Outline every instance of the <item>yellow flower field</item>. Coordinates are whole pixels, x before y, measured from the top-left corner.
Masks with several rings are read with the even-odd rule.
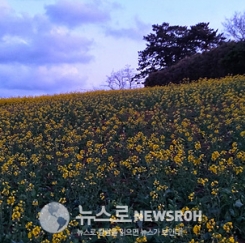
[[[191,243],[206,242],[233,243],[245,238],[245,171],[245,76],[228,77],[218,80],[200,80],[194,83],[123,91],[100,91],[84,93],[76,93],[48,96],[0,99],[0,242],[24,243],[29,242],[39,243],[102,242],[116,243],[127,242],[187,242]],[[131,223],[116,223],[116,205],[128,206],[130,217],[135,210],[181,210],[202,211],[202,221],[167,221],[151,222],[139,221]],[[70,212],[70,221],[68,227],[62,232],[51,234],[42,229],[39,220],[40,210],[47,204],[54,201],[62,203]],[[91,226],[81,224],[77,218],[80,204],[85,211],[92,211],[95,216],[103,205],[111,216],[109,221],[104,223],[92,222]],[[121,231],[126,229],[157,230],[155,235],[122,235]],[[93,229],[106,228],[112,230],[113,236],[106,234],[85,236],[77,233]]]

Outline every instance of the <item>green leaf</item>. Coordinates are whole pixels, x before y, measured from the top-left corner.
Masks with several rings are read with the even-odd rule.
[[[245,221],[245,217],[241,216],[237,218],[236,221],[240,223],[243,221],[244,223]]]
[[[31,196],[34,197],[36,197],[36,190],[34,188],[31,192]]]
[[[227,194],[231,194],[231,190],[227,188],[223,188],[219,191],[222,192],[223,192]]]
[[[212,237],[210,237],[210,233],[206,232],[208,233],[203,234],[202,237],[204,240],[208,240]]]
[[[234,218],[235,214],[235,213],[233,209],[231,208],[229,209],[231,216],[233,216]]]
[[[236,207],[240,208],[241,207],[244,205],[239,198],[233,205]]]

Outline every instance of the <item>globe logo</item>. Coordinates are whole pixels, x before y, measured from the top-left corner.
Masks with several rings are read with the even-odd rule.
[[[69,222],[70,218],[69,213],[66,207],[61,204],[57,202],[52,202],[46,205],[41,209],[39,219],[41,227],[46,231],[50,233],[58,233],[64,230],[67,226]]]

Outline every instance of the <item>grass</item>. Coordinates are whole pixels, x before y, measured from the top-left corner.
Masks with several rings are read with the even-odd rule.
[[[33,242],[38,243],[85,242],[186,242],[190,243],[205,242],[214,242],[231,243],[245,239],[245,219],[244,204],[245,178],[244,174],[245,152],[245,76],[229,77],[217,80],[200,80],[194,83],[123,91],[100,91],[49,96],[0,99],[0,242]],[[182,210],[202,211],[202,221],[167,221],[151,222],[141,221],[124,223],[114,222],[118,205],[128,206],[128,216],[133,217],[134,210]],[[39,217],[40,210],[51,201],[61,202],[70,212],[70,223],[64,231],[54,234],[49,233],[40,228]],[[111,222],[92,222],[91,227],[85,222],[83,226],[77,218],[80,204],[85,211],[92,211],[93,215],[99,213],[103,205],[110,216]],[[103,235],[78,235],[84,230],[110,229],[115,233],[115,237]],[[121,235],[124,229],[155,231],[156,235]],[[177,234],[181,229],[182,235]]]

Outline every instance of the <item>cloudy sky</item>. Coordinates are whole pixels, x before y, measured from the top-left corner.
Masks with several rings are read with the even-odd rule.
[[[191,26],[201,22],[209,22],[211,28],[223,31],[222,23],[226,18],[230,18],[236,11],[245,11],[244,0],[201,0],[195,1],[189,0],[72,0],[0,0],[0,97],[27,96],[33,96],[45,94],[51,94],[100,89],[105,89],[106,76],[128,65],[135,69],[138,65],[138,51],[144,50],[146,45],[143,36],[152,32],[152,25],[167,22],[171,25]]]

